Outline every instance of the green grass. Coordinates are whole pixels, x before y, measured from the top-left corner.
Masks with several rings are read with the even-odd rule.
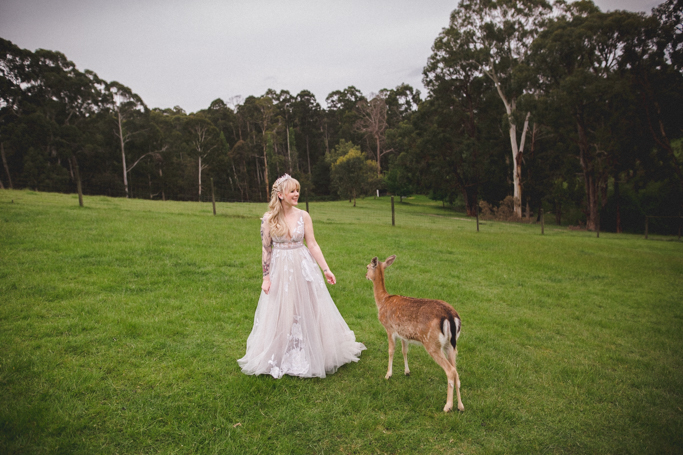
[[[683,453],[683,243],[672,241],[646,241],[640,236],[576,232],[549,225],[543,237],[537,225],[485,222],[478,234],[473,221],[418,196],[397,206],[397,227],[392,227],[388,198],[359,200],[355,210],[348,202],[310,203],[316,236],[339,282],[329,290],[349,325],[368,348],[358,364],[349,364],[325,379],[253,377],[241,374],[236,359],[243,355],[260,289],[259,218],[266,204],[218,204],[218,216],[213,217],[210,204],[85,197],[86,208],[78,208],[77,196],[0,190],[0,453],[34,454],[245,453],[431,453],[476,454],[505,453]],[[398,258],[387,274],[388,292],[449,300],[464,318],[458,361],[465,412],[445,414],[446,376],[420,346],[411,348],[411,377],[403,377],[400,353],[395,357],[393,379],[385,380],[387,349],[385,333],[379,322],[365,266],[374,255],[383,259],[392,254]]]

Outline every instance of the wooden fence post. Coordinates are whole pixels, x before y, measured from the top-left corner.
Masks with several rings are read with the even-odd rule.
[[[394,197],[392,194],[391,198],[391,202],[392,220],[392,226],[395,226],[395,214],[394,201]]]
[[[479,211],[478,207],[475,207],[476,219],[476,224],[477,232],[479,232]]]
[[[216,214],[215,195],[214,190],[214,185],[213,178],[209,179],[211,180],[212,198],[213,211],[214,217]]]

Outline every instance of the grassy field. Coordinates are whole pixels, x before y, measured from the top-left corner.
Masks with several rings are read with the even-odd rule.
[[[358,339],[368,346],[359,363],[347,365],[326,379],[253,377],[241,374],[236,359],[243,355],[260,289],[259,217],[266,204],[218,204],[218,216],[213,216],[210,203],[151,202],[88,196],[80,209],[76,196],[0,190],[0,454],[28,454],[425,453],[480,454],[511,453],[683,453],[683,242],[646,240],[637,236],[576,232],[549,225],[543,237],[537,225],[485,222],[478,234],[473,221],[419,197],[397,205],[396,227],[392,227],[388,199],[364,199],[353,209],[347,201],[310,204],[316,236],[339,283],[329,291]],[[378,321],[370,283],[364,278],[365,266],[374,255],[383,259],[394,253],[398,258],[386,275],[390,293],[444,299],[454,305],[464,320],[458,362],[465,413],[443,414],[447,377],[420,346],[411,348],[411,377],[402,376],[401,354],[395,357],[393,379],[385,380],[387,349],[385,332]]]

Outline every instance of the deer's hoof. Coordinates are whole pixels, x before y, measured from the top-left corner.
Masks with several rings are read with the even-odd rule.
[[[388,373],[387,374],[385,377],[386,380],[390,379],[392,375]]]
[[[405,375],[407,376],[410,376],[410,371],[405,371]]]
[[[452,403],[451,405],[447,404],[446,405],[443,410],[443,411],[447,413],[451,411],[452,409]]]
[[[461,402],[458,406],[458,410],[461,412],[464,412],[464,406]]]

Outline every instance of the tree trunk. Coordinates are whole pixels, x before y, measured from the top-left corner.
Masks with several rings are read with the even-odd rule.
[[[73,165],[72,167],[75,173],[75,179],[77,184],[77,188],[79,199],[79,206],[83,207],[83,198],[82,187],[79,169],[77,161],[75,155],[72,155],[71,158]]]
[[[290,143],[290,139],[289,128],[287,124],[287,147],[289,166],[289,173],[292,174],[292,163],[291,156]]]
[[[307,135],[306,138],[306,146],[308,165],[308,173],[310,177],[312,175],[311,170],[311,165],[309,147],[309,139]]]
[[[5,171],[7,175],[9,188],[13,190],[13,186],[9,169],[7,162],[6,157],[4,150],[4,143],[0,141],[0,153]]]
[[[521,140],[519,146],[517,142],[517,126],[514,117],[516,110],[516,104],[514,100],[509,101],[503,92],[496,74],[492,72],[486,74],[493,80],[500,97],[504,104],[508,118],[509,128],[509,134],[512,152],[513,176],[513,184],[514,212],[517,217],[522,218],[522,203],[521,170],[524,144],[528,126],[530,112],[527,113],[524,124]]]
[[[585,189],[586,193],[586,229],[593,232],[596,228],[598,204],[598,186],[596,181],[593,163],[589,155],[589,146],[584,127],[579,120],[577,121],[579,156],[584,178]]]
[[[462,191],[466,205],[466,210],[467,216],[475,217],[477,214],[478,191],[476,186],[472,186],[468,187],[464,187]]]
[[[614,194],[616,205],[616,233],[622,233],[621,219],[620,208],[620,190],[619,175],[620,174],[616,173],[614,179]]]
[[[353,207],[356,207],[356,194],[355,187],[352,192],[353,192]]]
[[[270,191],[269,180],[268,171],[267,150],[267,146],[264,140],[264,147],[263,151],[264,155],[264,175],[265,185],[266,189],[267,201],[270,201]]]
[[[381,170],[380,159],[381,155],[380,144],[380,138],[377,134],[377,136],[375,136],[376,141],[377,155],[377,166],[378,178],[381,177]]]
[[[202,174],[202,159],[201,154],[198,158],[198,201],[201,202],[202,184],[201,176]]]
[[[120,142],[122,157],[123,179],[126,198],[129,198],[129,191],[128,182],[126,161],[125,150],[125,143],[122,128],[122,122],[120,110],[117,110],[118,118],[118,126]]]
[[[161,182],[162,188],[161,192],[162,196],[162,201],[166,201],[164,189],[163,175],[162,170],[163,169],[159,168],[159,174]]]

